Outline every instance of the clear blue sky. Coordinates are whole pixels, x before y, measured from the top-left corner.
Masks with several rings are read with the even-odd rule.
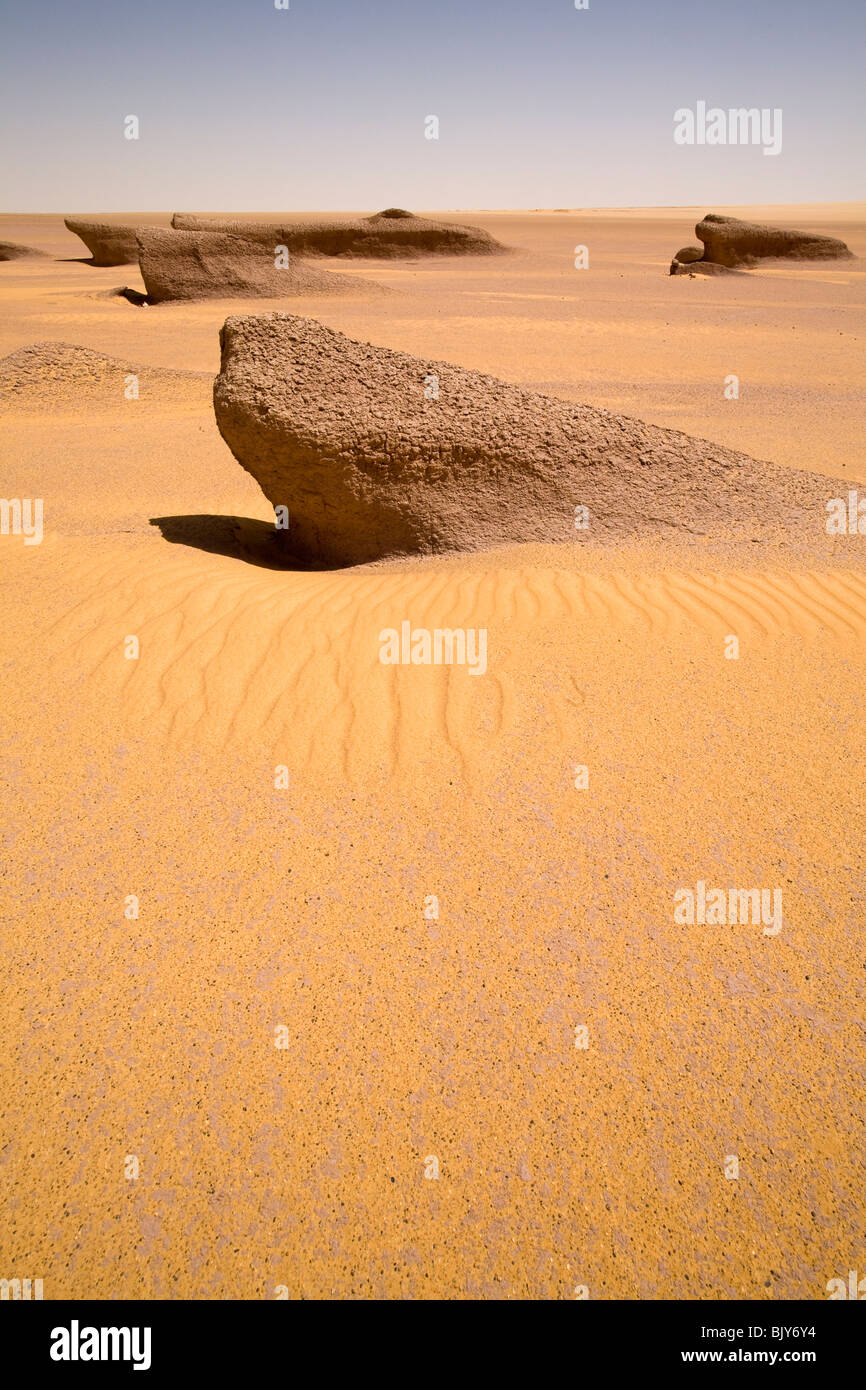
[[[576,11],[573,0],[291,0],[288,12],[265,0],[2,0],[0,7],[0,206],[4,211],[370,209],[395,204],[415,209],[715,204],[863,199],[866,110],[866,0],[589,0],[589,10]],[[684,147],[673,144],[673,111],[702,99],[710,106],[783,108],[783,148],[775,159],[750,146]],[[140,119],[140,140],[124,140],[123,119],[132,113]],[[441,120],[439,141],[424,139],[424,118],[434,113]]]

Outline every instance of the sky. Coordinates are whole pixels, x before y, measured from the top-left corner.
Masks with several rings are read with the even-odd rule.
[[[715,205],[853,200],[865,197],[866,0],[591,0],[579,11],[574,0],[289,0],[288,10],[262,0],[0,0],[0,209],[4,212],[374,210],[395,204],[412,210]],[[760,144],[676,144],[673,113],[705,107],[782,110],[781,151],[767,156]],[[138,117],[138,140],[125,138],[126,117]],[[427,138],[430,115],[438,118],[438,139]]]

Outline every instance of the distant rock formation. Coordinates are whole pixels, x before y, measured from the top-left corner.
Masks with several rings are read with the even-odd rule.
[[[334,295],[381,288],[357,277],[333,273],[308,264],[294,254],[288,254],[286,266],[277,266],[276,246],[221,233],[142,228],[138,234],[139,264],[149,303],[210,298],[253,297],[283,298],[309,294]]]
[[[576,405],[525,391],[486,375],[354,341],[313,321],[283,313],[228,317],[221,332],[222,368],[213,386],[216,423],[233,454],[259,484],[272,505],[288,507],[291,552],[304,561],[346,565],[391,556],[477,550],[511,543],[614,539],[682,533],[761,539],[813,536],[821,530],[828,483],[820,476],[759,462],[727,448],[600,409]],[[576,529],[579,508],[587,508],[588,531]]]
[[[438,254],[469,255],[493,254],[507,250],[485,231],[473,226],[434,222],[420,218],[402,209],[391,208],[367,218],[341,221],[260,223],[234,219],[199,218],[191,215],[174,214],[171,225],[178,230],[216,231],[244,237],[272,247],[282,243],[291,251],[307,255],[382,258],[396,258]]]
[[[0,262],[6,262],[24,259],[45,257],[47,253],[35,248],[12,242],[0,241]]]
[[[840,240],[823,235],[777,228],[716,214],[708,214],[695,228],[696,235],[704,244],[704,260],[728,267],[755,265],[760,259],[827,260],[852,258],[852,253],[846,244]]]
[[[66,227],[84,242],[92,257],[92,263],[96,266],[113,266],[133,263],[137,260],[138,252],[136,236],[137,229],[128,225],[119,225],[66,218],[65,223]]]
[[[845,243],[835,238],[752,223],[719,214],[708,214],[694,227],[703,247],[683,247],[671,260],[669,275],[694,274],[715,275],[734,272],[734,267],[753,267],[762,259],[828,260],[852,258],[852,253]]]

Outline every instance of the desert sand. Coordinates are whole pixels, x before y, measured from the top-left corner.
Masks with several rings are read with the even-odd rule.
[[[49,254],[0,266],[0,403],[3,497],[44,498],[43,543],[2,535],[5,833],[3,858],[2,1267],[44,1275],[45,1298],[471,1298],[816,1299],[863,1254],[863,686],[866,661],[866,535],[828,537],[818,507],[813,528],[754,541],[675,528],[600,545],[589,528],[562,541],[320,569],[288,563],[264,495],[221,440],[211,400],[225,318],[283,308],[373,345],[497,376],[517,386],[687,433],[769,463],[828,477],[827,499],[866,485],[863,441],[866,206],[713,209],[842,238],[855,261],[773,266],[721,277],[668,276],[670,257],[708,209],[423,213],[485,228],[511,255],[326,265],[370,282],[369,294],[134,305],[115,291],[145,289],[135,266],[94,268],[59,216],[0,216],[0,237]],[[782,888],[783,929],[675,924],[674,893],[698,883]],[[487,668],[382,665],[378,635],[404,623],[488,631]],[[118,224],[169,227],[171,215],[125,212]]]

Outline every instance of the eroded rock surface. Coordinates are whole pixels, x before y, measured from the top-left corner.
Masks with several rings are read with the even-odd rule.
[[[213,388],[217,426],[235,457],[259,483],[272,505],[289,508],[291,549],[299,558],[331,564],[351,564],[389,556],[477,550],[509,543],[615,539],[656,534],[734,535],[762,539],[820,534],[829,480],[814,474],[780,468],[718,445],[603,410],[533,394],[487,375],[358,342],[310,320],[283,313],[228,318],[221,333],[222,364]],[[575,531],[575,520],[577,507],[588,508],[588,531]]]
[[[708,214],[696,225],[695,232],[704,245],[704,260],[729,267],[754,265],[762,259],[828,260],[852,258],[852,253],[845,243],[838,239],[818,234],[777,228],[772,226],[748,222],[722,215]]]
[[[46,253],[38,249],[22,244],[5,241],[0,241],[0,262],[7,262],[16,260],[46,257]]]
[[[281,243],[297,254],[378,258],[397,258],[436,254],[491,254],[506,250],[488,232],[476,227],[430,221],[398,208],[391,208],[367,218],[341,221],[299,222],[246,222],[240,219],[210,219],[175,213],[171,226],[180,230],[219,231],[259,242],[273,248]]]
[[[133,263],[138,259],[137,228],[127,225],[119,225],[66,218],[65,223],[66,227],[84,242],[92,257],[94,266],[112,266]]]
[[[370,290],[372,284],[357,277],[334,273],[308,263],[291,253],[286,257],[275,257],[274,248],[262,243],[231,235],[209,232],[192,232],[169,229],[140,229],[138,237],[139,265],[150,302],[240,297],[284,298],[311,294],[337,295]]]

